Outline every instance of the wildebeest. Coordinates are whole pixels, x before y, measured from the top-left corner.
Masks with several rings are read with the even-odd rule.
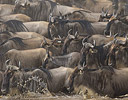
[[[98,70],[94,69],[90,69],[84,68],[82,73],[77,67],[71,75],[69,79],[70,89],[70,90],[74,88],[74,90],[76,90],[81,86],[86,87],[92,90],[93,91],[95,92],[93,93],[98,93],[98,94],[106,96],[106,95],[112,98],[127,94],[128,92],[128,85],[127,87],[128,75],[127,77],[128,70],[127,68],[121,69],[120,70],[114,69],[110,66],[105,66],[107,67],[102,67],[102,68]],[[84,88],[83,89],[82,87],[82,91],[86,91],[87,90],[83,90]]]
[[[91,23],[91,24],[93,27],[95,31],[95,34],[98,34],[103,35],[104,33],[104,31],[107,25],[107,22],[93,22],[95,23]]]
[[[13,65],[18,66],[20,65],[18,65],[20,61],[21,65],[21,69],[31,70],[35,68],[39,68],[43,64],[45,59],[47,56],[51,56],[52,54],[52,53],[43,48],[35,48],[37,49],[23,50],[18,50],[14,49],[10,50],[7,52],[6,51],[5,57],[6,59],[10,59],[10,63]]]
[[[25,22],[24,24],[30,32],[35,32],[40,34],[48,38],[48,24],[50,23],[43,21],[36,21],[32,22]]]
[[[76,67],[78,65],[80,58],[80,53],[78,52],[72,52],[72,53],[62,56],[50,56],[46,58],[48,59],[45,59],[45,61],[43,65],[43,67],[47,67],[45,68],[49,69],[57,68],[61,66],[72,68]]]
[[[109,10],[108,8],[105,12],[104,6],[102,9],[102,12],[99,19],[99,22],[108,21],[109,21],[109,20],[113,15],[112,14],[108,14]]]
[[[66,88],[68,84],[67,85],[67,80],[70,74],[72,73],[73,69],[69,68],[62,67],[49,70],[44,69],[38,70],[40,69],[37,69],[31,72],[25,72],[19,71],[17,67],[15,66],[9,70],[6,70],[4,74],[4,78],[2,86],[2,90],[3,94],[7,94],[9,92],[9,88],[13,88],[12,89],[16,87],[17,87],[18,81],[22,84],[26,84],[24,83],[27,79],[28,81],[28,78],[33,76],[34,75],[38,76],[38,77],[43,78],[41,79],[45,81],[43,82],[46,82],[48,90],[52,93],[56,93],[61,91],[63,92],[67,92],[66,89]],[[24,88],[20,88],[18,89],[22,92]]]
[[[23,31],[28,32],[29,31],[25,26],[23,23],[23,22],[16,20],[8,20],[10,21],[2,22],[2,24],[0,26],[0,32],[6,32],[4,31],[13,32],[25,32]]]
[[[7,67],[6,71],[4,73],[3,78],[4,78],[1,87],[2,85],[1,92],[2,90],[2,94],[6,95],[6,94],[10,93],[10,95],[13,95],[14,93],[17,94],[21,94],[28,91],[35,92],[43,92],[45,91],[41,91],[38,89],[42,89],[46,88],[45,83],[43,83],[42,79],[42,77],[44,81],[46,76],[47,78],[47,73],[44,69],[45,72],[43,72],[43,71],[39,69],[34,69],[36,70],[26,72],[21,70],[17,67],[12,65],[8,65],[5,67]],[[49,75],[48,77],[50,77]]]
[[[63,55],[66,54],[73,52],[79,52],[81,50],[82,46],[83,35],[82,37],[80,37],[78,32],[75,33],[75,35],[71,35],[70,32],[70,31],[69,29],[68,36],[65,38],[64,43],[62,49],[62,53]],[[71,29],[71,31],[72,31],[72,30]]]
[[[0,4],[0,15],[3,16],[13,14],[13,11],[15,6],[14,5],[4,4]]]
[[[90,22],[98,22],[100,15],[100,13],[92,13],[91,11],[85,10],[77,10],[63,15],[57,16],[53,16],[57,18],[58,16],[58,18],[61,17],[62,19],[71,20],[86,20]]]
[[[5,21],[14,20],[18,20],[23,22],[27,22],[31,21],[31,18],[26,15],[22,14],[10,14],[12,15],[8,15],[0,17],[0,21],[7,22]]]
[[[113,35],[115,36],[108,37],[103,35],[99,35],[98,34],[90,36],[89,36],[85,38],[86,42],[92,43],[92,45],[95,40],[96,46],[97,46],[109,43],[109,42],[115,40],[113,39],[117,39],[120,40],[125,41],[126,38],[122,37],[118,37],[118,34]]]
[[[48,38],[47,41],[45,37],[44,40],[41,45],[41,47],[45,48],[46,49],[47,49],[52,52],[53,56],[57,56],[61,55],[62,48],[63,44],[63,39],[61,38],[54,38],[54,40],[48,41]]]
[[[1,4],[15,4],[15,0],[1,0],[0,3]]]
[[[17,37],[13,37],[9,39],[0,44],[0,54],[3,54],[12,49],[24,50],[31,49],[40,48],[43,43],[44,41],[45,43],[44,38],[46,37],[41,38],[43,37],[32,38],[24,39]],[[51,41],[49,39],[46,40]]]
[[[48,21],[48,17],[50,13],[50,11],[54,10],[53,9],[56,5],[57,4],[51,1],[42,0],[42,1],[31,2],[31,3],[27,1],[29,0],[24,1],[26,0],[23,1],[23,0],[21,2],[17,0],[16,4],[15,5],[14,13],[22,13],[27,15],[33,19],[31,20],[36,20],[41,21],[39,20]]]
[[[72,12],[76,10],[81,10],[78,8],[70,7],[57,4],[57,3],[50,0],[44,0],[31,2],[27,0],[23,1],[19,1],[17,0],[16,4],[15,5],[14,13],[22,13],[27,15],[31,17],[33,19],[31,20],[38,21],[42,21],[40,20],[44,21],[48,21],[49,19],[50,12],[51,13],[53,13],[53,15],[57,16],[61,14],[59,13],[60,11],[63,15],[67,13]]]
[[[106,35],[110,35],[110,36],[114,35],[118,33],[120,37],[121,36],[126,36],[124,35],[128,34],[128,25],[127,24],[122,22],[122,21],[114,19],[109,22],[108,23],[106,27],[105,32]]]
[[[83,20],[72,20],[58,19],[54,19],[52,23],[51,21],[49,24],[49,36],[52,40],[53,37],[57,37],[59,35],[62,37],[66,37],[69,30],[72,29],[72,34],[75,34],[76,31],[78,31],[80,35],[85,35],[83,36],[91,35],[95,34],[95,31],[93,27],[89,21]]]
[[[4,32],[0,33],[0,43],[1,43],[13,37],[18,37],[24,39],[34,38],[41,37],[43,38],[43,36],[37,33],[33,32],[18,32],[14,33],[10,32]]]
[[[128,67],[128,63],[127,62],[128,59],[127,54],[128,56],[127,48],[128,50],[127,45],[127,39],[124,41],[120,40],[119,42],[118,40],[118,43],[113,44],[110,49],[108,55],[108,64],[114,67],[115,68],[119,68],[117,69],[121,68]]]
[[[101,44],[103,45],[96,46],[95,42],[95,40],[93,44],[86,42],[85,43],[83,38],[82,45],[83,43],[83,48],[81,50],[81,57],[80,64],[82,67],[84,63],[86,66],[87,67],[91,66],[89,67],[94,68],[101,68],[99,67],[107,65],[107,59],[108,61],[107,55],[109,51],[109,49],[113,43],[114,43],[115,39],[111,41],[106,44]]]

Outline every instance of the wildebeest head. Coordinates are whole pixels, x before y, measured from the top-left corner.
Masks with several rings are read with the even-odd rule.
[[[99,22],[103,22],[105,18],[106,19],[109,20],[110,19],[112,15],[108,14],[109,10],[109,9],[105,11],[103,6],[102,10],[99,20]]]
[[[83,74],[85,73],[89,73],[88,72],[89,69],[86,67],[84,67],[81,71],[81,68],[77,67],[75,68],[74,69],[74,70],[68,78],[68,88],[70,92],[73,92],[77,86],[73,86],[76,84],[79,86],[80,85],[83,85],[82,84],[83,78],[84,78]],[[95,68],[94,70],[96,70]],[[78,84],[77,83],[79,83],[79,85]],[[77,81],[76,82],[76,80],[77,80]]]
[[[16,0],[15,3],[14,13],[24,13],[25,14],[27,10],[28,8],[29,10],[30,4],[28,1],[29,0]]]
[[[40,46],[40,47],[47,48],[49,48],[53,46],[58,47],[59,47],[63,44],[63,40],[60,36],[59,38],[55,38],[51,41],[49,42],[44,38],[43,37],[43,41]]]
[[[97,49],[95,41],[94,42],[93,44],[87,42],[83,42],[86,40],[84,39],[83,38],[82,45],[83,43],[83,48],[81,50],[81,56],[80,65],[83,66],[84,61],[87,68],[88,65],[92,67],[93,68],[94,66],[94,68],[99,66],[97,64],[96,66],[94,65],[99,62],[97,61],[98,59],[98,52],[97,54],[98,50],[99,49]]]
[[[2,94],[7,94],[9,91],[10,83],[10,79],[14,74],[15,71],[19,70],[19,68],[15,66],[9,64],[10,60],[7,60],[5,63],[7,69],[5,70],[3,78],[2,89],[1,87]]]
[[[69,89],[71,93],[74,89],[74,92],[76,92],[80,91],[79,87],[82,86],[83,86],[81,91],[84,93],[89,92],[88,89],[91,89],[92,92],[97,92],[99,94],[104,95],[109,94],[107,95],[112,97],[113,95],[114,94],[110,95],[112,94],[108,92],[109,93],[104,92],[109,88],[106,88],[106,86],[109,87],[110,85],[108,80],[112,80],[112,76],[115,72],[115,70],[110,66],[105,66],[98,70],[96,69],[89,69],[85,67],[81,73],[81,70],[79,68],[75,68],[71,75],[70,74],[69,81]]]
[[[127,64],[128,55],[127,57],[128,53],[127,51],[128,49],[126,45],[127,45],[127,38],[125,41],[119,40],[115,41],[115,44],[112,45],[109,51],[108,56],[108,65],[111,65],[116,68],[125,67],[127,67],[128,62]]]
[[[64,43],[62,49],[62,53],[63,55],[67,53],[67,49],[69,46],[71,42],[72,41],[78,38],[78,32],[74,33],[76,34],[74,35],[71,34],[72,30],[71,28],[68,32],[68,36],[65,38]]]

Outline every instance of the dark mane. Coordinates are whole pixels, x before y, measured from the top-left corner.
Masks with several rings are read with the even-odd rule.
[[[110,34],[110,30],[111,26],[115,21],[115,20],[116,19],[112,20],[109,22],[107,24],[106,28],[104,32],[105,35],[109,35]]]
[[[79,13],[83,16],[85,15],[81,12],[83,12],[92,13],[90,11],[82,10],[76,10],[78,11],[74,11],[70,13],[68,13],[62,16],[62,18],[66,18],[73,15],[73,14],[78,12]]]
[[[12,40],[14,42],[19,44],[19,45],[24,47],[25,46],[27,45],[25,44],[24,44],[22,40],[24,39],[18,37],[14,37],[12,38],[11,38],[7,40],[0,44],[1,47],[3,45],[10,40]]]
[[[6,34],[10,36],[11,36],[10,32],[6,31],[2,31],[4,32],[0,32],[0,34]]]
[[[114,68],[113,68],[110,66],[105,66],[100,69],[90,69],[84,68],[81,78],[81,79],[78,83],[78,85],[80,81],[82,86],[83,85],[84,85],[88,87],[94,91],[101,95],[105,95],[106,85],[107,85],[109,84],[111,79],[112,79],[112,75],[115,74]],[[70,77],[70,84],[69,82],[70,86],[70,90],[71,89],[73,88],[74,78],[79,74],[77,73],[81,71],[80,70],[79,68],[75,68],[73,72]],[[111,93],[107,95],[111,96],[109,97],[112,97],[114,94],[111,95]]]
[[[24,25],[22,21],[14,20],[10,20],[3,23],[4,24],[6,25],[13,30],[11,31],[15,33],[16,32],[28,32],[29,31],[25,25]],[[8,31],[10,30],[5,30]]]
[[[75,20],[75,21],[80,23],[83,29],[86,28],[88,30],[86,31],[90,33],[88,34],[94,34],[95,32],[94,28],[93,27],[89,21],[85,20]]]

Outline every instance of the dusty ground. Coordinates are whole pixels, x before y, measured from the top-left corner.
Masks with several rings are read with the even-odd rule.
[[[1,95],[0,100],[128,100],[128,96],[126,95],[122,97],[124,98],[114,98],[114,99],[106,97],[100,96],[94,97],[96,98],[86,97],[88,96],[74,95],[70,96],[66,95],[60,96],[62,95],[56,96],[44,95],[40,94],[30,93],[28,94],[23,96],[19,95],[15,96],[11,97],[13,96],[2,96]]]

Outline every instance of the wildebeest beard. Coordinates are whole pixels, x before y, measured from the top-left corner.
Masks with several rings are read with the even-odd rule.
[[[94,51],[96,50],[96,53],[93,53],[89,51],[90,49],[87,51],[83,51],[81,55],[82,55],[82,57],[80,61],[80,65],[83,66],[83,64],[87,66],[85,67],[89,66],[88,67],[94,66],[92,65],[95,65],[95,67],[100,68],[102,66],[107,65],[106,62],[106,58],[108,50],[109,49],[104,48],[104,43],[103,45],[97,46],[96,46],[91,50]]]

